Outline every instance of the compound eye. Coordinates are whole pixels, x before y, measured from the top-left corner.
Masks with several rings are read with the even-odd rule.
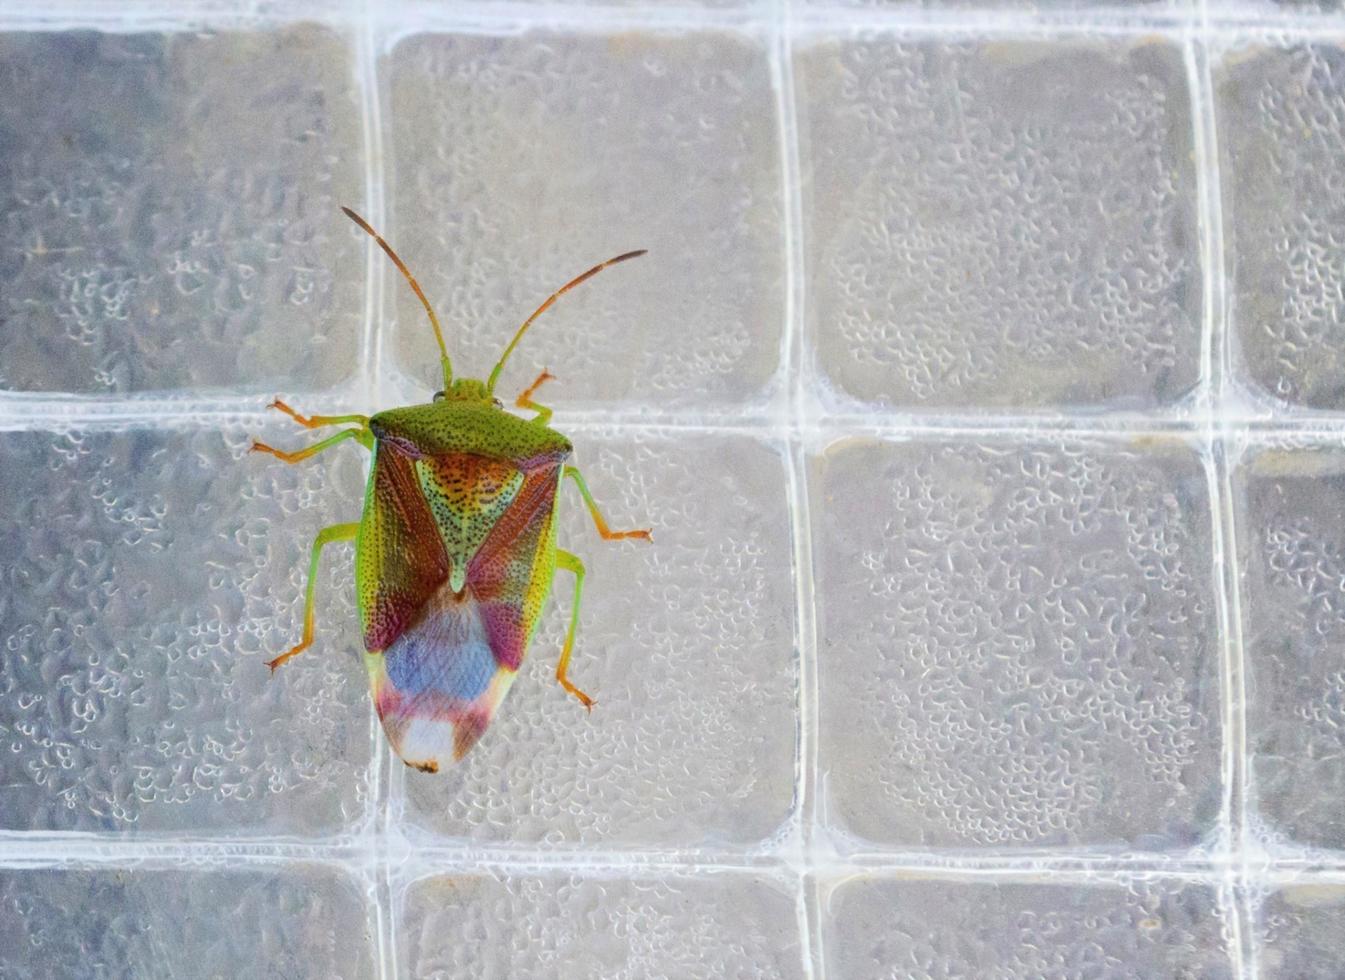
[[[501,401],[497,398],[492,398],[492,402],[497,409],[502,409],[503,405]]]
[[[433,397],[433,401],[438,402],[443,401],[446,397],[446,391],[441,390],[434,393]]]

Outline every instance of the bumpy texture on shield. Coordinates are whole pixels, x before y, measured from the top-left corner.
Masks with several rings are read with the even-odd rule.
[[[357,543],[357,593],[366,650],[383,651],[408,627],[441,584],[447,580],[449,571],[444,547],[423,497],[410,461],[397,452],[379,446],[375,453],[372,476]]]
[[[408,764],[434,770],[462,757],[482,735],[511,685],[539,619],[554,571],[554,508],[563,453],[543,453],[520,464],[470,453],[410,456],[402,447],[379,442],[360,538],[361,563],[357,574],[373,698],[391,744]]]
[[[419,459],[413,464],[425,499],[449,559],[451,587],[454,593],[461,592],[466,581],[469,563],[495,525],[507,512],[524,481],[524,473],[511,463],[466,453],[453,453]]]

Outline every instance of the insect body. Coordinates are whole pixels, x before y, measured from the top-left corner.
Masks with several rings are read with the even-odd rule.
[[[551,410],[533,401],[533,394],[551,376],[544,370],[514,404],[537,414],[528,420],[505,412],[493,392],[503,365],[533,321],[563,293],[610,265],[645,253],[631,251],[592,268],[551,295],[518,330],[486,382],[454,378],[437,317],[413,276],[388,244],[348,207],[344,212],[377,241],[407,279],[426,311],[440,348],[444,385],[432,403],[395,409],[374,415],[303,416],[278,399],[270,405],[306,427],[349,426],[313,446],[290,454],[256,442],[251,448],[294,464],[351,438],[374,453],[361,521],[323,528],[312,546],[302,642],[268,664],[272,670],[312,644],[316,575],[322,547],[337,541],[355,540],[358,605],[374,704],[393,748],[408,765],[430,772],[461,758],[483,734],[514,678],[538,624],[557,567],[576,575],[569,626],[555,676],[589,710],[595,702],[568,680],[585,570],[578,557],[557,548],[555,519],[560,485],[567,476],[576,484],[603,539],[650,538],[649,530],[610,531],[576,467],[568,465],[572,443],[549,426]]]

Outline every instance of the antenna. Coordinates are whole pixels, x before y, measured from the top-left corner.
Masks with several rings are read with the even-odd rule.
[[[384,238],[375,231],[369,223],[349,207],[342,206],[341,210],[354,222],[369,235],[374,238],[407,280],[426,311],[441,353],[441,364],[445,391],[450,387],[452,380],[451,362],[445,344],[438,319],[430,304],[413,275]]]
[[[499,376],[505,363],[531,324],[563,294],[608,267],[646,254],[647,250],[641,249],[619,255],[595,266],[573,279],[556,291],[534,311],[518,330],[490,374],[487,384],[487,396],[492,395]]]

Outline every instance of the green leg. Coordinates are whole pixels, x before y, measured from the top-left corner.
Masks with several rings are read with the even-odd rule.
[[[293,452],[282,451],[263,443],[254,441],[249,451],[269,453],[288,464],[295,464],[311,457],[349,438],[355,438],[368,449],[373,448],[373,435],[365,428],[344,430],[307,448]]]
[[[516,400],[515,405],[520,408],[536,411],[537,415],[532,421],[542,425],[548,424],[554,411],[550,408],[539,404],[532,400],[532,396],[546,381],[556,379],[547,370],[543,370],[534,381]]]
[[[605,540],[617,540],[631,538],[638,538],[646,540],[652,540],[651,530],[647,529],[624,531],[612,531],[600,511],[578,469],[572,466],[564,466],[563,475],[572,479],[579,489],[599,534]]]
[[[300,643],[283,654],[268,663],[272,673],[279,666],[309,647],[313,643],[315,624],[315,600],[317,576],[321,551],[324,546],[333,542],[354,539],[357,535],[360,527],[359,523],[346,523],[329,526],[321,530],[315,538],[312,548],[306,594],[303,635]]]
[[[363,427],[367,427],[368,416],[353,414],[334,416],[304,416],[296,411],[277,397],[266,407],[280,411],[287,415],[300,425],[310,429],[336,424],[357,423]]]
[[[566,637],[556,672],[556,678],[565,690],[576,697],[590,711],[596,702],[585,693],[570,682],[568,678],[568,668],[573,649],[579,618],[585,572],[585,566],[577,556],[562,550],[556,550],[557,567],[574,573],[575,582],[570,619]]]

